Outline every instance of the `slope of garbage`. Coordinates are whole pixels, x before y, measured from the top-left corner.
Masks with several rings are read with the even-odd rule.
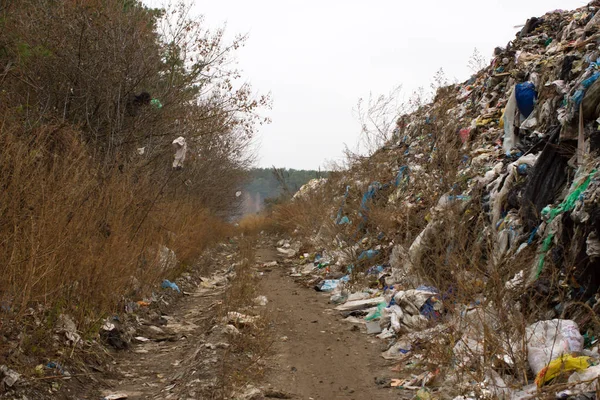
[[[573,11],[556,10],[528,21],[512,42],[496,49],[491,64],[464,83],[438,89],[434,101],[398,118],[392,139],[368,158],[357,159],[348,170],[304,186],[288,207],[323,212],[320,227],[310,227],[308,235],[300,226],[288,241],[281,241],[277,250],[293,264],[292,275],[319,291],[327,292],[336,310],[349,321],[361,324],[369,335],[376,335],[388,347],[381,357],[394,361],[397,377],[389,385],[420,399],[443,398],[461,399],[596,398],[600,368],[597,338],[600,331],[598,292],[600,285],[600,177],[597,173],[600,158],[600,0]]]

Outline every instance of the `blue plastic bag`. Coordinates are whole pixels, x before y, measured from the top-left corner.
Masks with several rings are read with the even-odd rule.
[[[349,280],[349,276],[347,275],[339,279],[324,280],[320,283],[317,286],[317,290],[324,292],[327,292],[335,290],[340,283],[343,282],[348,282]]]
[[[164,280],[162,283],[161,287],[165,289],[170,288],[180,293],[181,292],[179,288],[175,283],[168,280]]]
[[[406,166],[402,166],[399,170],[394,183],[397,188],[403,181],[407,183],[410,179],[410,178],[407,171],[408,167]],[[406,171],[406,176],[405,174]]]
[[[361,207],[360,205],[361,210],[368,210],[368,202],[375,196],[376,192],[382,188],[382,185],[378,182],[374,182],[369,185],[367,192],[364,193],[361,203]]]
[[[337,223],[338,225],[351,224],[351,222],[347,216],[342,216]]]
[[[586,89],[588,89],[594,82],[600,78],[600,72],[596,72],[593,74],[588,78],[582,82],[582,86]]]
[[[364,251],[359,255],[358,260],[360,261],[366,259],[370,259],[378,255],[380,251],[376,250],[371,250],[373,249]]]
[[[515,90],[515,94],[518,108],[520,112],[523,116],[527,118],[533,112],[535,103],[537,97],[537,93],[535,89],[535,85],[531,82],[525,82],[516,85]]]

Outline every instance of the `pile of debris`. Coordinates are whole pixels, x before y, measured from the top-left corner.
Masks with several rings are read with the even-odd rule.
[[[366,330],[389,344],[382,356],[397,361],[398,378],[391,386],[417,391],[416,398],[531,398],[542,395],[595,397],[600,375],[600,359],[597,346],[600,272],[600,81],[600,0],[574,11],[553,11],[529,20],[509,45],[496,49],[491,65],[463,83],[439,89],[433,102],[399,118],[391,140],[366,160],[358,160],[341,178],[300,190],[305,198],[328,186],[338,195],[324,207],[330,215],[313,237],[295,239],[309,241],[315,252],[298,255],[301,247],[291,242],[279,252],[294,260],[293,276],[302,277],[317,290],[329,293],[331,302],[351,322],[364,324]]]

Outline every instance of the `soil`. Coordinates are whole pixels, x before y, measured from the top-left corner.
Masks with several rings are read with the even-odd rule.
[[[299,285],[290,277],[289,269],[279,266],[264,274],[261,290],[269,299],[268,310],[275,327],[274,337],[276,341],[274,347],[275,356],[270,361],[272,369],[267,378],[267,388],[292,394],[292,398],[307,399],[399,399],[398,390],[390,388],[391,364],[380,357],[383,343],[379,338],[367,336],[365,328],[344,321],[328,302],[329,296]],[[276,253],[270,249],[261,249],[258,253],[259,260],[265,262],[276,259]]]

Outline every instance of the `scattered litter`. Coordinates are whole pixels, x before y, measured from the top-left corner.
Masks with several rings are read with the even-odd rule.
[[[349,301],[343,304],[336,307],[335,309],[341,311],[346,311],[363,310],[363,309],[375,306],[385,301],[385,297],[376,297],[373,298],[362,300]]]
[[[250,316],[236,312],[229,312],[227,315],[227,321],[232,324],[240,326],[243,326],[253,324],[260,318],[256,316]]]
[[[265,263],[264,262],[263,267],[274,267],[278,265],[278,262],[276,261],[273,261]]]
[[[117,393],[113,394],[110,394],[105,396],[103,400],[117,400],[128,399],[128,395],[124,393]]]
[[[266,306],[268,302],[268,300],[266,296],[262,296],[262,295],[257,297],[253,300],[256,305],[261,306]]]
[[[13,370],[8,368],[6,365],[1,365],[0,368],[0,372],[2,375],[2,383],[8,387],[12,387],[13,386],[17,383],[20,378],[20,374]]]
[[[584,340],[576,323],[570,320],[565,320],[556,319],[547,321],[539,321],[527,327],[526,332],[527,341],[528,361],[533,372],[537,375],[552,361],[563,355],[567,355],[573,353],[580,353],[583,349]]]
[[[162,288],[165,289],[169,288],[176,291],[180,293],[181,291],[178,286],[178,285],[168,280],[164,280],[161,285]]]
[[[553,360],[537,374],[535,381],[536,385],[540,387],[560,374],[565,372],[574,371],[580,372],[586,370],[589,366],[589,357],[574,357],[568,354],[559,357]]]
[[[183,168],[183,163],[184,163],[187,151],[187,144],[185,138],[181,136],[172,141],[172,145],[175,150],[174,160],[172,167],[175,169],[179,169]]]

